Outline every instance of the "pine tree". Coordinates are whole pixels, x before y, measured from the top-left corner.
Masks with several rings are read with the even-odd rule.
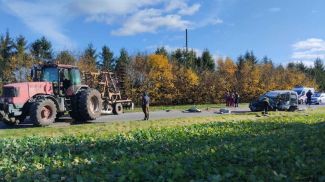
[[[28,79],[28,75],[29,71],[33,64],[33,60],[31,56],[26,52],[27,50],[27,41],[24,36],[21,35],[16,39],[15,44],[15,50],[13,58],[16,62],[17,66],[16,64],[15,70],[16,68],[15,74],[16,72],[16,77],[17,81],[27,81]]]
[[[251,63],[249,64],[256,65],[258,63],[258,59],[257,58],[254,54],[253,51],[247,51],[244,56],[245,61]]]
[[[70,51],[66,50],[62,51],[60,51],[58,55],[57,54],[55,61],[56,59],[56,62],[60,64],[75,65],[77,62],[76,58],[74,57]]]
[[[14,53],[13,51],[14,47],[14,42],[12,38],[10,36],[9,32],[7,31],[4,37],[3,34],[0,38],[0,78],[2,82],[8,82],[13,80],[14,79],[13,68],[15,68],[16,65],[11,64],[11,60],[12,56]]]
[[[101,58],[101,66],[100,66],[102,70],[110,70],[112,69],[112,65],[113,53],[106,45],[102,47],[102,51],[100,56]]]
[[[115,68],[117,71],[121,69],[125,69],[125,68],[130,62],[130,58],[127,51],[125,50],[127,49],[122,48],[120,51],[120,55],[118,59],[117,60]]]
[[[47,40],[44,36],[39,39],[38,39],[31,44],[31,46],[30,51],[36,61],[50,61],[53,57],[53,53],[51,41]]]
[[[129,67],[130,62],[130,58],[126,49],[122,48],[120,51],[120,55],[116,62],[115,71],[117,72],[117,76],[119,79],[119,83],[118,85],[120,89],[121,93],[123,97],[127,97],[127,95],[126,90],[130,90],[132,88],[130,88],[131,86],[130,79],[128,79],[127,74]]]
[[[84,51],[84,52],[81,57],[78,63],[81,70],[85,72],[95,72],[97,71],[96,66],[96,58],[97,60],[96,48],[95,50],[92,44],[88,44],[87,48]]]
[[[212,71],[215,69],[215,63],[213,58],[208,49],[205,49],[202,54],[201,60],[202,58],[202,64],[203,70],[207,70]]]
[[[160,47],[156,49],[155,54],[158,55],[162,55],[168,57],[168,53],[165,47]]]
[[[314,62],[314,68],[312,70],[312,76],[315,80],[318,85],[319,85],[319,89],[323,91],[325,91],[325,67],[323,62],[324,61],[319,58],[317,58]]]

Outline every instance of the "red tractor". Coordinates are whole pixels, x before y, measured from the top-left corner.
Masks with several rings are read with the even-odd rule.
[[[0,120],[9,125],[15,125],[24,121],[27,116],[29,116],[31,121],[36,125],[45,126],[54,122],[56,118],[57,118],[68,112],[75,121],[84,122],[90,120],[94,120],[100,116],[102,111],[103,103],[102,97],[99,91],[81,83],[81,74],[78,67],[69,65],[55,64],[45,64],[34,68],[31,73],[34,82],[14,83],[3,86],[3,94],[0,98]]]

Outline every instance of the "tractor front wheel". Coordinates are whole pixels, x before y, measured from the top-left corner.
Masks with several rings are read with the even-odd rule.
[[[123,112],[123,105],[121,103],[117,103],[112,106],[114,106],[113,109],[113,113],[116,115],[122,114]]]
[[[48,99],[44,99],[37,101],[32,105],[30,113],[31,113],[30,116],[31,121],[33,121],[35,125],[40,126],[46,126],[52,124],[55,120],[57,113],[57,109],[55,104],[52,100]]]
[[[88,90],[84,90],[77,94],[79,95],[78,100],[78,107],[79,117],[79,121],[84,122],[90,120],[94,120],[99,117],[100,117],[102,109],[102,103],[101,94],[95,89],[86,89]]]

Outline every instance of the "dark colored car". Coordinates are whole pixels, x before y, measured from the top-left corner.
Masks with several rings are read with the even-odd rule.
[[[250,110],[254,112],[263,110],[263,98],[265,97],[269,98],[269,100],[271,107],[269,110],[278,110],[293,111],[297,109],[298,109],[298,96],[296,92],[295,91],[287,90],[277,90],[273,91],[270,91],[265,94],[261,95],[257,100],[250,103],[249,106]]]

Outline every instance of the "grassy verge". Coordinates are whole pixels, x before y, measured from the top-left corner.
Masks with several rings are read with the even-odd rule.
[[[144,120],[135,121],[131,121],[121,122],[121,121],[105,123],[90,123],[77,125],[63,126],[40,127],[8,129],[6,130],[0,130],[0,138],[18,138],[30,136],[36,136],[55,137],[71,135],[75,136],[90,135],[99,136],[101,137],[121,133],[125,133],[136,130],[140,129],[161,128],[165,128],[185,126],[196,124],[207,123],[211,122],[234,121],[253,119],[257,119],[254,113],[247,113],[249,114],[233,115],[228,115],[205,117],[180,118],[174,119],[166,119],[143,121]]]
[[[27,181],[37,180],[42,181],[102,181],[166,181],[170,180],[185,181],[193,180],[212,181],[228,180],[245,181],[275,181],[325,181],[325,118],[324,109],[301,113],[286,113],[282,112],[272,113],[270,117],[257,117],[253,114],[237,115],[224,115],[220,117],[212,117],[169,120],[161,120],[146,122],[130,122],[103,124],[92,124],[59,128],[36,128],[16,130],[9,130],[1,132],[0,149],[0,181],[16,180]],[[17,134],[13,139],[8,133],[13,132]],[[35,136],[25,137],[28,133]],[[25,134],[19,136],[19,131]]]

